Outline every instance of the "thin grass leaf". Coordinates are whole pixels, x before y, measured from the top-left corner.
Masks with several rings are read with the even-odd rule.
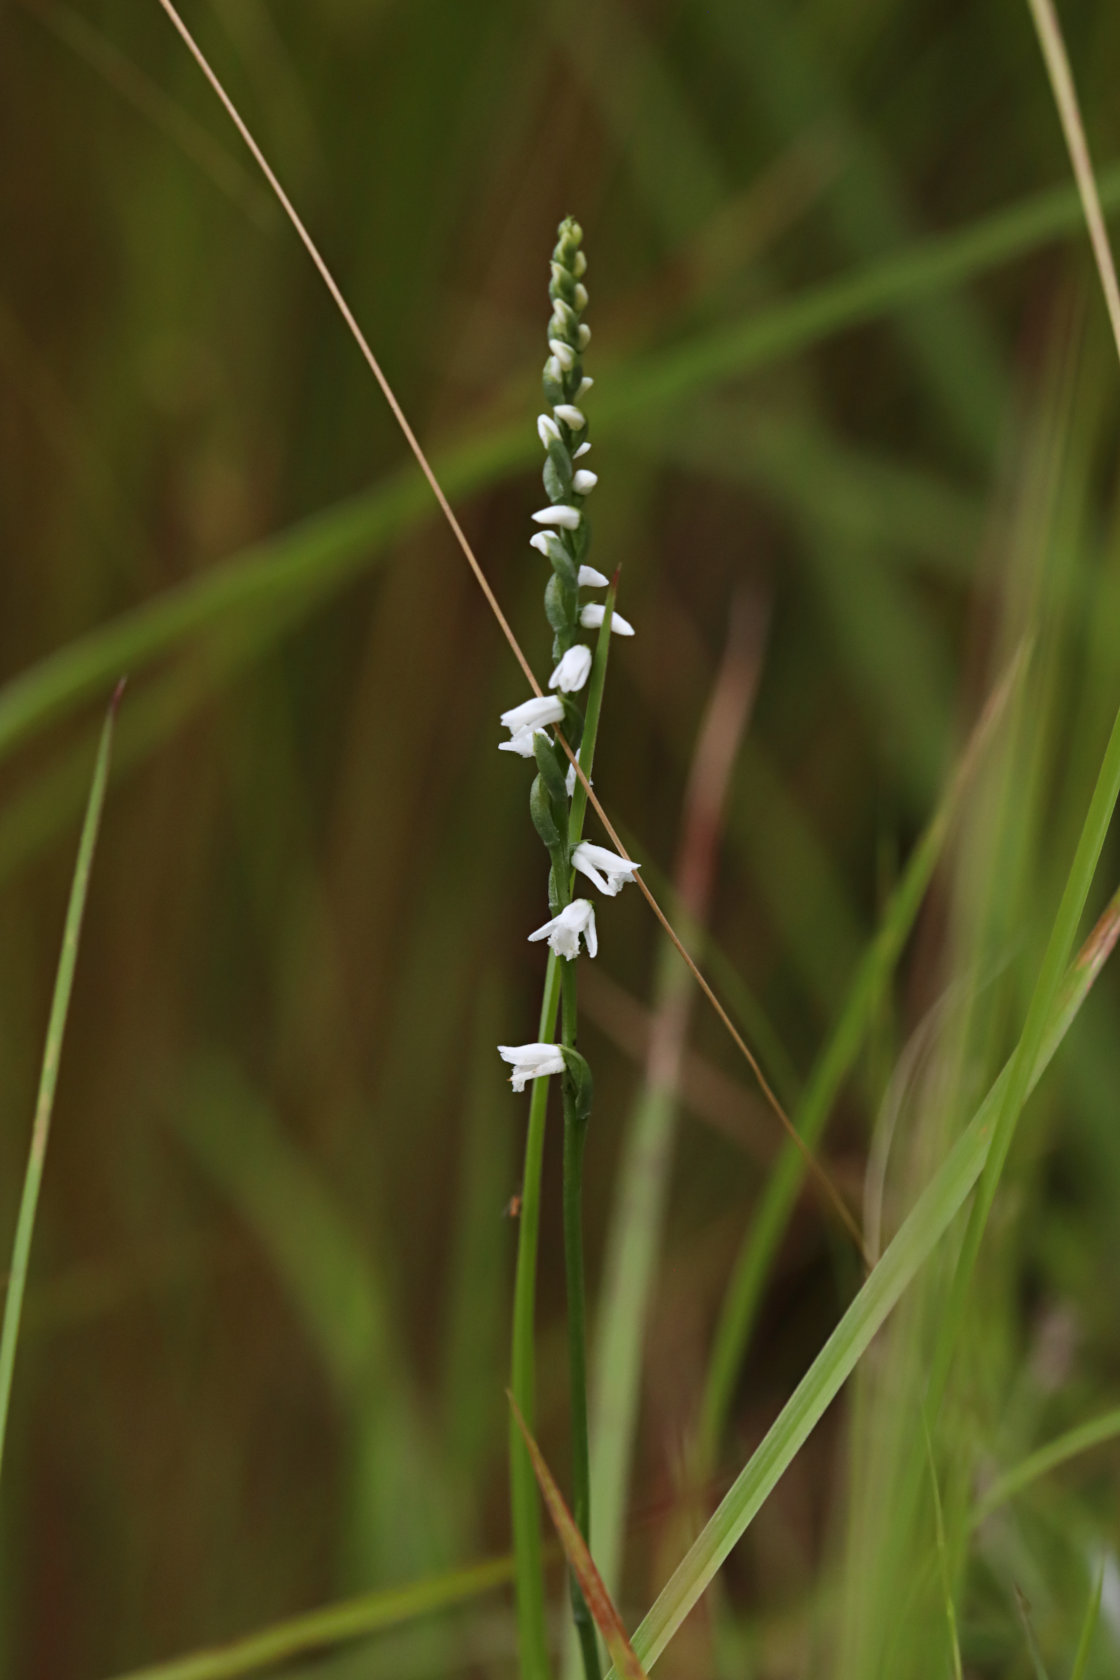
[[[567,1507],[539,1449],[510,1394],[509,1399],[515,1420],[523,1438],[544,1500],[556,1529],[570,1566],[577,1578],[585,1600],[614,1664],[612,1671],[623,1680],[646,1680],[645,1672],[632,1647],[623,1624],[605,1587],[585,1542]]]
[[[996,1480],[978,1503],[972,1515],[971,1522],[973,1526],[981,1524],[997,1509],[1052,1470],[1091,1449],[1120,1436],[1120,1408],[1115,1408],[1102,1416],[1071,1429],[1039,1449]]]
[[[436,1613],[503,1587],[513,1578],[513,1559],[508,1555],[404,1585],[365,1594],[279,1622],[229,1643],[130,1671],[119,1680],[232,1680],[289,1662],[309,1652],[329,1649]]]
[[[124,681],[117,686],[102,729],[70,893],[47,1030],[28,1161],[21,1196],[0,1339],[0,1459],[2,1463],[15,1360],[32,1239],[48,1143],[60,1061],[94,853],[106,791],[115,719]]]
[[[1017,1612],[1023,1629],[1029,1655],[1036,1680],[1050,1680],[1031,1620],[1030,1606],[1021,1589],[1016,1583],[1014,1590]]]
[[[1100,1608],[1103,1584],[1103,1567],[1098,1568],[1095,1582],[1091,1590],[1082,1626],[1071,1680],[1084,1680]]]
[[[656,1660],[702,1595],[854,1369],[864,1352],[948,1229],[980,1177],[991,1149],[993,1130],[1012,1075],[1013,1057],[943,1164],[926,1187],[893,1240],[759,1446],[671,1578],[634,1636],[633,1645],[640,1660],[649,1666]],[[1040,1053],[1031,1072],[1031,1089],[1041,1077],[1081,1007],[1120,928],[1120,890],[1070,970],[1064,988],[1055,1000]]]

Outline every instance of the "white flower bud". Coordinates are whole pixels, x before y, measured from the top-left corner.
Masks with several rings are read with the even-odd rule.
[[[529,544],[546,558],[549,558],[548,535],[544,532],[538,532],[529,539]]]
[[[590,648],[581,644],[573,647],[564,654],[551,675],[549,686],[562,692],[571,693],[578,692],[587,681],[592,665],[592,652]]]
[[[577,283],[574,289],[575,308],[580,311],[584,310],[587,306],[589,300],[589,296],[587,290],[581,283]]]
[[[605,607],[598,603],[589,603],[582,608],[580,615],[580,623],[585,628],[596,629],[601,627],[605,616]],[[611,613],[611,632],[616,635],[631,636],[635,634],[633,626],[619,613]]]
[[[550,441],[561,441],[561,434],[555,421],[549,415],[541,413],[538,417],[537,424],[538,434],[543,447],[547,449]]]
[[[573,453],[573,459],[577,459],[585,455],[593,447],[589,441],[584,441]]]
[[[580,385],[576,395],[576,400],[580,401],[593,386],[595,382],[593,378],[585,375],[581,379]]]
[[[572,271],[578,280],[586,273],[587,263],[585,253],[581,250],[575,254],[572,265]]]
[[[574,365],[575,358],[574,353],[569,345],[557,337],[550,337],[548,342],[553,357],[564,372],[570,372]]]
[[[556,383],[561,383],[564,371],[554,355],[548,358],[546,362],[544,371],[546,376],[552,381]]]
[[[554,405],[553,411],[556,417],[564,422],[573,430],[582,430],[586,425],[586,418],[578,407],[565,403]]]
[[[580,510],[571,506],[560,504],[533,513],[531,517],[539,524],[573,530],[579,526],[581,518]]]
[[[581,565],[578,572],[577,582],[580,587],[606,587],[609,583],[609,578],[591,566]]]
[[[553,302],[553,318],[558,324],[560,331],[569,330],[576,324],[576,312],[562,297],[557,297]]]
[[[580,350],[586,349],[591,339],[591,328],[585,324],[582,324],[578,327],[577,336],[578,343]]]
[[[593,490],[598,481],[598,475],[592,471],[580,469],[573,475],[573,489],[577,495],[586,496]]]

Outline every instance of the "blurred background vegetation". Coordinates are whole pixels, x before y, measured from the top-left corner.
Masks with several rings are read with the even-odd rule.
[[[114,1675],[348,1595],[505,1552],[507,1333],[525,1102],[510,1095],[493,1046],[534,1038],[543,958],[523,937],[545,917],[543,855],[528,824],[524,768],[497,753],[497,716],[525,687],[382,401],[315,276],[156,2],[20,0],[0,10],[0,673],[1,1229],[13,1226],[63,906],[100,710],[119,668],[131,670],[66,1049],[17,1377],[0,1519],[0,1668],[49,1680]],[[335,269],[540,675],[549,664],[540,561],[530,550],[548,256],[559,217],[577,214],[587,235],[596,565],[623,568],[620,605],[639,633],[614,649],[595,785],[657,891],[674,876],[692,757],[732,622],[744,623],[756,696],[726,796],[706,955],[780,1091],[794,1101],[987,696],[1025,641],[1032,660],[975,769],[923,907],[821,1144],[830,1175],[890,1231],[996,1071],[1017,1029],[1120,689],[1116,365],[1026,5],[880,1],[322,0],[315,7],[221,0],[189,18]],[[1053,1673],[1067,1675],[1094,1569],[1106,1571],[1094,1662],[1114,1674],[1120,1641],[1114,1451],[1098,1447],[970,1531],[975,1487],[1119,1398],[1120,988],[1107,970],[1021,1128],[935,1448],[959,1535],[955,1595],[966,1674],[1033,1674],[1016,1585]],[[697,1006],[651,1316],[621,1605],[631,1619],[651,1602],[697,1516],[744,1461],[859,1281],[842,1233],[810,1187],[783,1232],[705,1486],[689,1485],[689,1450],[721,1296],[781,1141],[725,1036]],[[930,1529],[897,1555],[886,1525],[894,1421],[915,1435],[910,1371],[935,1302],[933,1283],[794,1465],[659,1674],[950,1673]],[[624,1127],[638,1093],[661,935],[636,893],[604,914],[582,1033],[599,1092],[587,1160],[587,1237],[595,1298]],[[509,1596],[494,1592],[351,1649],[304,1658],[301,1674],[510,1676],[515,1670]],[[1068,0],[1062,12],[1096,158],[1120,155],[1120,9],[1104,0]],[[542,1254],[539,1437],[562,1474],[566,1413],[556,1137],[550,1139]],[[1092,910],[1118,883],[1113,845]]]

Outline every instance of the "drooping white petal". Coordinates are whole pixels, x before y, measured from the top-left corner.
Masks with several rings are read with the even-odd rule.
[[[587,842],[581,842],[573,851],[571,860],[574,868],[585,875],[607,896],[616,896],[627,882],[634,880],[636,872],[641,866],[603,847]]]
[[[530,942],[546,939],[554,953],[570,961],[578,955],[580,938],[582,934],[589,957],[597,955],[597,934],[593,904],[588,899],[577,899],[562,909],[555,917],[528,936]]]
[[[562,403],[554,405],[553,410],[555,416],[564,422],[573,430],[582,430],[586,425],[586,419],[581,410],[573,404]]]
[[[550,441],[561,441],[561,435],[558,427],[552,417],[543,413],[538,416],[537,423],[538,433],[543,447],[547,449]]]
[[[540,728],[560,721],[563,716],[563,706],[559,700],[551,696],[541,696],[532,698],[501,714],[500,721],[513,735],[524,729]]]
[[[598,474],[586,469],[580,469],[574,473],[572,487],[576,494],[587,496],[593,490],[598,481]]]
[[[596,603],[589,603],[581,609],[580,622],[583,627],[593,629],[601,627],[605,614],[604,605]],[[621,615],[615,612],[611,618],[611,632],[616,635],[631,636],[635,634],[633,626]]]
[[[510,1082],[515,1092],[523,1091],[528,1080],[564,1072],[563,1056],[557,1045],[537,1042],[516,1046],[498,1045],[498,1051],[503,1060],[512,1066]]]
[[[580,525],[581,514],[579,509],[563,504],[559,504],[533,513],[531,517],[539,524],[567,529],[575,529]]]
[[[546,730],[539,728],[524,728],[514,733],[509,741],[499,743],[499,750],[510,752],[527,759],[535,757],[533,742],[536,735],[546,736]]]
[[[561,339],[552,336],[548,341],[552,356],[564,372],[570,372],[574,365],[575,357],[572,348]]]
[[[564,654],[551,675],[549,686],[567,693],[577,692],[584,686],[590,673],[593,658],[592,649],[579,643]]]
[[[588,565],[581,565],[578,572],[577,582],[580,587],[606,587],[609,583],[609,579],[596,569]]]

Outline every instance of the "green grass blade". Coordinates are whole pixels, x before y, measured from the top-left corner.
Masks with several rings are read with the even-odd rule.
[[[883,992],[913,926],[967,782],[1026,666],[1025,650],[1017,656],[990,697],[968,743],[956,773],[910,857],[878,931],[864,955],[846,995],[844,1007],[794,1112],[794,1124],[808,1147],[816,1148],[843,1083],[852,1069]],[[769,1268],[804,1179],[804,1162],[799,1152],[788,1143],[770,1176],[733,1269],[718,1319],[699,1415],[696,1476],[701,1485],[710,1477],[744,1352],[752,1332]]]
[[[506,1556],[403,1585],[361,1595],[277,1623],[225,1645],[196,1652],[129,1672],[119,1680],[234,1680],[293,1660],[304,1654],[356,1640],[471,1600],[507,1584],[513,1577],[513,1558]]]
[[[1017,1585],[1015,1591],[1016,1608],[1024,1634],[1032,1666],[1036,1680],[1050,1680],[1032,1623],[1029,1603]]]
[[[1071,1680],[1084,1680],[1099,1613],[1103,1586],[1103,1569],[1099,1568],[1090,1595],[1082,1625],[1074,1666],[1071,1675]]]
[[[988,1489],[977,1505],[971,1519],[973,1526],[982,1523],[998,1508],[1055,1468],[1093,1448],[1120,1436],[1120,1408],[1115,1408],[1099,1417],[1071,1429],[1036,1451],[998,1478]]]
[[[671,1578],[633,1638],[638,1659],[650,1667],[688,1615],[854,1369],[867,1347],[944,1235],[983,1172],[1014,1065],[1013,1056],[944,1163],[925,1188],[894,1239],[759,1446]],[[1030,1081],[1032,1089],[1052,1058],[1100,970],[1102,945],[1096,930],[1070,971],[1064,993],[1056,1000]],[[1120,891],[1109,906],[1113,936],[1120,927]]]
[[[0,1459],[2,1463],[16,1352],[32,1240],[48,1142],[63,1041],[73,985],[80,936],[94,853],[107,785],[114,724],[123,684],[118,684],[102,729],[71,887],[48,1024],[28,1160],[20,1203],[0,1339]]]
[[[644,1672],[635,1655],[617,1611],[605,1587],[582,1535],[566,1505],[542,1455],[510,1395],[510,1402],[515,1422],[524,1440],[542,1493],[570,1566],[578,1580],[584,1599],[622,1680],[646,1680]]]

